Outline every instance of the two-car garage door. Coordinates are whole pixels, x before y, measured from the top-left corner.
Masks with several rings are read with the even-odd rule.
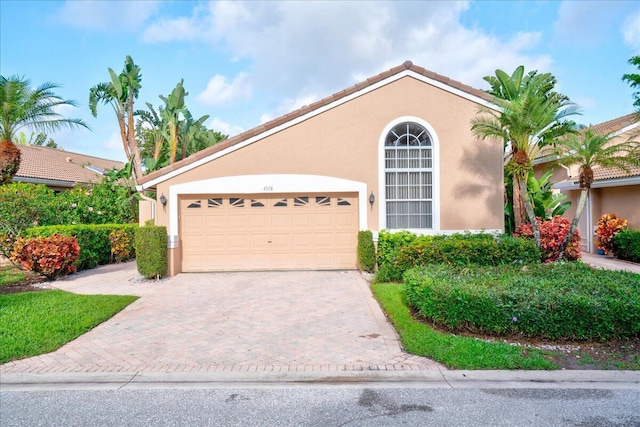
[[[356,252],[358,225],[358,199],[355,193],[330,193],[322,194],[191,195],[180,198],[180,213],[182,256],[182,270],[186,272],[228,270],[347,269],[356,268]]]

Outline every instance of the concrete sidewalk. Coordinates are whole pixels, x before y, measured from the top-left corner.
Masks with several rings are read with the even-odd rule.
[[[218,388],[267,386],[271,387],[312,386],[322,387],[331,385],[380,387],[470,389],[583,389],[640,390],[640,372],[636,371],[469,371],[462,370],[451,371],[424,370],[420,371],[357,371],[323,372],[180,372],[165,373],[153,372],[129,373],[89,373],[3,374],[0,391],[82,390],[98,390],[190,388]]]
[[[582,252],[582,261],[587,264],[591,265],[592,267],[611,270],[627,271],[640,274],[640,264],[630,262],[613,258],[612,256],[602,255],[597,255],[590,253]]]

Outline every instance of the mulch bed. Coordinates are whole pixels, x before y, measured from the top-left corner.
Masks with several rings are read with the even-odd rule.
[[[27,274],[27,278],[19,283],[11,284],[0,286],[0,295],[5,294],[9,294],[25,292],[35,292],[47,290],[51,288],[44,277],[33,274],[29,272],[24,272]]]

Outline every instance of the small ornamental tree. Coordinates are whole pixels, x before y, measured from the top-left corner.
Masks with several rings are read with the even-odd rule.
[[[556,216],[548,221],[543,221],[539,218],[535,218],[539,227],[541,240],[540,244],[540,248],[542,252],[542,262],[554,262],[559,259],[561,247],[566,235],[569,232],[571,224],[569,220],[560,216]],[[565,249],[563,259],[570,261],[574,261],[581,258],[580,245],[580,237],[577,228]],[[532,228],[530,224],[525,224],[518,227],[514,233],[514,237],[527,237],[532,238],[534,237]]]
[[[615,235],[624,230],[627,226],[627,220],[619,218],[616,214],[603,214],[599,219],[597,224],[596,233],[598,236],[596,244],[598,248],[603,250],[606,254],[612,252],[613,248],[613,239]]]
[[[72,273],[77,270],[73,264],[78,258],[80,251],[76,238],[56,234],[49,237],[26,238],[28,239],[20,238],[16,241],[12,255],[12,260],[19,263],[26,269],[45,276],[49,280],[54,280],[58,277]]]

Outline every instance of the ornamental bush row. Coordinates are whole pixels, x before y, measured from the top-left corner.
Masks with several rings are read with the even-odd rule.
[[[79,256],[74,265],[78,270],[92,269],[99,265],[120,261],[124,261],[135,257],[134,240],[134,234],[137,224],[102,224],[98,225],[58,225],[28,228],[23,234],[25,238],[36,237],[48,237],[57,234],[65,236],[75,237],[80,248]]]
[[[590,268],[582,263],[554,263],[550,264],[535,264],[525,267],[510,265],[495,267],[469,266],[464,268],[446,265],[435,265],[410,269],[404,276],[408,303],[423,316],[432,321],[456,331],[472,331],[494,335],[520,334],[525,336],[557,340],[563,339],[578,340],[602,340],[640,336],[640,276],[629,272],[600,270]]]
[[[413,267],[441,263],[458,266],[464,266],[472,264],[492,266],[517,263],[518,265],[540,262],[540,252],[533,241],[529,239],[510,237],[496,237],[487,233],[426,236],[419,236],[405,231],[397,233],[382,231],[379,236],[378,245],[378,262],[379,270],[376,276],[376,281],[380,282],[391,281],[401,281],[405,271]]]

